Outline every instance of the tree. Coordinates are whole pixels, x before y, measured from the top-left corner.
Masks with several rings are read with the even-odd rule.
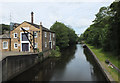
[[[77,35],[76,35],[74,30],[73,29],[68,27],[68,35],[69,41],[69,45],[76,44],[77,40]]]
[[[10,26],[5,24],[0,24],[0,34],[4,34],[4,31],[9,31]]]
[[[113,55],[120,55],[120,34],[119,36],[120,30],[120,1],[118,2],[114,2],[109,6],[108,7],[104,7],[100,8],[99,12],[96,15],[96,17],[94,21],[92,22],[95,22],[91,25],[90,26],[84,33],[83,35],[85,42],[95,46],[98,47],[103,48],[104,51],[109,51],[113,53],[115,54]]]
[[[56,34],[56,45],[59,46],[60,50],[61,49],[68,47],[70,45],[76,44],[77,39],[77,35],[76,35],[74,30],[68,26],[67,26],[64,24],[60,22],[56,22],[51,26],[50,30],[54,31]]]
[[[68,35],[67,28],[64,24],[59,22],[55,22],[51,27],[50,30],[54,31],[56,34],[56,45],[60,47],[60,49],[64,48],[70,45],[68,44],[69,40]]]
[[[110,30],[111,40],[110,44],[111,42],[111,49],[112,51],[113,49],[115,54],[120,56],[120,34],[119,36],[120,30],[120,1],[118,2],[114,2],[110,5],[111,11],[115,14],[113,15],[115,16],[111,17],[110,21],[111,19],[110,23],[110,27],[111,26],[109,30]],[[112,35],[111,36],[111,34],[112,34]]]

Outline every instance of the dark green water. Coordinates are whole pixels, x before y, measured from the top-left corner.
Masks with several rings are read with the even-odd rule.
[[[106,80],[100,69],[97,65],[94,59],[88,52],[86,52],[88,51],[83,49],[81,44],[78,44],[74,46],[71,46],[67,49],[62,52],[62,56],[59,60],[53,59],[48,59],[41,64],[40,63],[36,65],[32,68],[21,74],[13,79],[11,80],[14,81],[106,81]]]

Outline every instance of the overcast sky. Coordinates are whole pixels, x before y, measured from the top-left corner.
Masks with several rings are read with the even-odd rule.
[[[35,0],[29,0],[29,2],[27,2],[24,0],[17,0],[19,1],[13,0],[0,0],[0,18],[0,23],[9,24],[11,20],[11,22],[22,23],[24,21],[29,21],[30,23],[31,19],[30,14],[32,10],[34,13],[34,22],[35,24],[39,24],[41,21],[44,27],[45,26],[46,28],[50,28],[51,25],[56,21],[58,21],[70,26],[75,30],[77,34],[80,34],[84,32],[89,26],[95,18],[95,14],[98,12],[101,7],[105,6],[109,6],[114,0],[105,0],[107,1],[101,0],[90,0],[92,1],[84,0],[65,0],[48,0],[44,1],[40,0],[41,1]],[[11,14],[11,19],[10,17]]]

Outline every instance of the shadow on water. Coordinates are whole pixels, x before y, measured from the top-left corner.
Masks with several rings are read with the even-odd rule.
[[[104,76],[101,72],[101,71],[97,65],[94,59],[89,53],[87,50],[82,48],[82,45],[78,44],[76,45],[70,46],[70,47],[66,49],[61,52],[62,56],[57,60],[56,58],[50,58],[46,60],[42,63],[39,63],[33,67],[19,75],[10,81],[87,81],[85,80],[90,81],[104,81],[106,80]]]
[[[50,58],[45,61],[42,63],[40,63],[36,65],[30,69],[24,72],[13,79],[9,81],[49,81],[51,78],[53,74],[54,70],[55,69],[59,68],[60,69],[64,69],[69,61],[74,58],[75,48],[76,50],[76,45],[73,46],[71,46],[67,49],[62,51],[61,54],[62,56],[58,59],[54,58]]]
[[[61,55],[62,55],[58,62],[59,66],[58,67],[62,69],[62,68],[66,67],[66,66],[71,60],[75,58],[75,56],[74,55],[77,48],[76,45],[71,45],[73,46],[69,46],[67,49],[63,50],[62,49]],[[62,65],[61,66],[61,64],[62,64]]]
[[[105,76],[104,78],[103,76],[104,76],[100,68],[95,60],[93,56],[88,50],[89,49],[84,49],[84,53],[86,57],[86,60],[93,66],[90,67],[91,71],[92,76],[91,74],[92,78],[92,79],[101,80],[106,80]],[[102,75],[99,75],[100,74]],[[96,78],[96,76],[97,76],[97,77]]]
[[[42,62],[44,63],[39,63],[33,67],[19,75],[13,79],[9,81],[44,81],[42,80],[47,81],[48,81],[52,75],[52,74],[54,70],[53,70],[56,63],[54,63],[58,60],[54,59],[47,59],[49,60]]]

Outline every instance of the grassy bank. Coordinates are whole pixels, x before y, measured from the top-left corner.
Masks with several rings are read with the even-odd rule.
[[[117,64],[120,63],[120,61],[117,60],[119,59],[115,56],[114,56],[109,52],[103,52],[102,49],[95,48],[95,47],[88,44],[86,44],[92,51],[97,57],[106,70],[107,71],[109,72],[112,77],[115,81],[119,81],[119,83],[120,83],[120,73],[116,70],[115,69],[110,67],[111,66],[107,66],[109,65],[105,63],[106,58],[107,59],[111,62],[117,67],[120,69],[120,66]]]

